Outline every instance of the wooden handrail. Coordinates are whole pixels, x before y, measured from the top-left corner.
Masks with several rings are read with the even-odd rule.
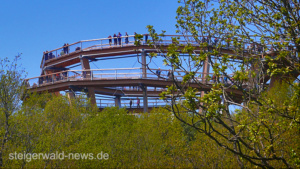
[[[68,47],[73,45],[85,42],[99,41],[113,39],[118,39],[118,37],[112,37],[110,38],[102,38],[96,39],[84,40],[78,41],[74,43],[70,44],[66,46],[64,46],[48,51],[47,53],[53,52],[64,48],[64,47]],[[162,35],[164,36],[157,35],[160,37],[195,37],[192,35]],[[128,37],[128,38],[133,37],[135,37],[135,35],[130,35],[126,36],[121,36],[122,39]],[[197,36],[200,38],[206,37],[205,38],[209,37],[209,36]],[[219,37],[211,36],[210,37],[211,38],[221,38]],[[162,40],[165,41],[173,41],[171,40]],[[152,37],[149,34],[147,35],[150,37]],[[254,36],[252,37],[256,37],[258,36]],[[252,43],[254,42],[250,42],[248,43]],[[142,35],[144,35],[143,33]],[[195,40],[194,42],[196,42]]]
[[[138,67],[136,68],[119,68],[101,69],[95,69],[77,70],[68,70],[52,73],[46,75],[38,76],[30,78],[25,79],[25,81],[27,81],[33,79],[37,79],[43,77],[48,77],[53,75],[66,73],[71,72],[80,75],[82,74],[79,72],[87,72],[104,71],[110,71],[127,70],[139,70],[143,69]],[[95,75],[124,75],[129,74],[127,75],[137,74],[142,75],[142,72],[137,72],[129,73],[119,72],[115,73],[113,72],[111,73],[92,73]],[[212,75],[215,73],[210,73],[196,72],[196,74],[203,74]],[[170,70],[168,69],[150,69],[153,70],[158,70],[162,71],[167,72]],[[185,73],[185,71],[173,71],[173,73]],[[145,73],[149,75],[153,75],[155,76],[157,74],[150,72]],[[180,76],[178,75],[175,76],[178,77],[182,77],[185,75]],[[162,74],[160,75],[166,76],[166,74]],[[75,75],[69,75],[69,77],[73,76]],[[221,75],[220,77],[222,77]]]

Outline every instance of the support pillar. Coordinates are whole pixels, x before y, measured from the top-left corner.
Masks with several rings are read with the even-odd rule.
[[[92,99],[91,100],[91,103],[94,105],[96,105],[96,101],[95,96],[94,87],[89,87],[87,88],[88,92],[88,96],[87,94],[88,98]]]
[[[254,71],[256,75],[255,77],[248,77],[252,80],[251,81],[250,87],[252,88],[256,88],[257,86],[255,85],[258,85],[260,83],[258,77],[259,79],[259,71],[258,71],[260,66],[257,64],[260,64],[256,61],[254,61],[251,65],[251,71]],[[251,74],[248,75],[251,76],[252,72]]]
[[[202,81],[202,83],[205,82],[206,84],[206,75],[207,77],[210,69],[210,66],[208,60],[208,58],[207,58],[203,65]]]
[[[146,59],[146,53],[144,49],[142,49],[141,58],[142,56],[142,78],[147,78],[147,74]]]
[[[144,113],[148,112],[148,104],[147,91],[147,87],[142,84],[140,86],[143,92],[143,111]]]
[[[72,105],[72,101],[75,97],[75,95],[72,91],[68,91],[67,93],[68,101],[69,99],[69,104]]]
[[[80,59],[82,70],[90,70],[90,66],[89,61],[88,59],[81,56],[80,55]],[[91,72],[89,71],[86,71],[82,72],[84,78],[91,78]]]
[[[116,96],[115,99],[115,107],[117,107],[121,108],[121,96]]]
[[[202,83],[205,83],[206,85],[207,81],[206,78],[208,75],[210,68],[209,61],[208,63],[208,58],[207,58],[203,65],[202,81]],[[205,91],[201,91],[200,94],[201,98],[202,97],[205,95]],[[199,113],[203,112],[202,111],[202,110],[199,106]],[[203,105],[203,103],[199,103],[202,105]]]
[[[256,76],[255,77],[251,77],[252,73],[250,73],[249,82],[249,86],[251,90],[251,88],[258,92],[261,92],[262,90],[262,84],[261,86],[262,81],[260,80],[262,80],[259,70],[261,70],[261,67],[262,69],[259,59],[260,61],[259,55],[257,58],[256,56],[256,60],[255,58],[251,65],[251,71],[255,72]]]
[[[88,59],[83,57],[80,54],[80,59],[82,70],[90,70],[90,66],[89,61]],[[88,98],[92,99],[91,100],[91,103],[95,105],[96,103],[95,94],[94,87],[89,87],[87,88],[88,92]],[[91,72],[89,71],[84,71],[86,72],[82,72],[84,78],[89,78],[90,80],[91,76]]]

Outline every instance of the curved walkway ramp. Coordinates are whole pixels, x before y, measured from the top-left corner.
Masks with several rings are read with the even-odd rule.
[[[96,99],[95,94],[108,95],[116,97],[116,106],[121,106],[120,97],[143,97],[143,104],[148,106],[148,98],[154,97],[158,98],[159,94],[166,89],[166,87],[172,85],[173,81],[168,76],[168,70],[159,70],[162,72],[160,76],[155,75],[156,69],[147,69],[146,64],[147,52],[166,52],[169,45],[173,43],[172,38],[177,37],[179,44],[185,45],[187,44],[194,45],[196,54],[202,51],[210,51],[215,49],[216,44],[221,45],[218,49],[220,53],[232,55],[237,60],[247,57],[253,57],[262,59],[265,54],[276,56],[276,52],[272,51],[271,48],[253,48],[253,43],[242,42],[244,49],[241,55],[236,56],[234,50],[235,48],[233,44],[226,43],[225,41],[213,41],[214,36],[205,41],[199,43],[206,43],[207,47],[201,47],[198,42],[191,40],[193,36],[168,35],[160,36],[161,40],[154,43],[160,47],[161,51],[154,49],[147,44],[153,38],[144,36],[144,41],[136,41],[134,35],[117,38],[104,38],[100,39],[84,40],[49,51],[44,52],[40,67],[42,70],[41,76],[27,79],[26,80],[28,87],[31,91],[42,92],[46,91],[51,92],[70,91],[67,93],[72,95],[72,91],[85,91],[92,102],[96,104]],[[135,68],[90,69],[90,61],[96,61],[102,58],[111,57],[116,59],[126,57],[132,54],[141,56],[141,67]],[[207,81],[205,77],[208,75],[213,76],[209,72],[209,67],[208,62],[204,63],[203,72],[198,72],[194,81],[189,82],[189,85],[196,88],[201,92],[210,90],[212,86],[213,81]],[[237,100],[241,98],[242,93],[230,87],[227,90],[236,95]],[[174,78],[180,82],[185,72],[175,71]],[[67,67],[78,64],[82,66],[82,70],[71,70]],[[218,78],[229,86],[232,84],[223,80],[223,76]],[[248,84],[243,84],[244,88],[247,89]],[[144,106],[144,111],[147,112],[147,106]],[[255,42],[257,45],[259,47],[259,43]],[[206,37],[199,37],[199,39],[204,38]]]

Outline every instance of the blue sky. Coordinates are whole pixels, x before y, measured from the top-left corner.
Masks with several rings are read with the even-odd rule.
[[[82,40],[105,38],[119,32],[123,34],[127,31],[130,36],[135,32],[140,33],[147,33],[146,25],[153,25],[157,31],[166,30],[168,34],[175,34],[176,14],[176,10],[179,5],[176,0],[96,0],[64,0],[0,0],[1,3],[0,8],[0,44],[1,48],[0,53],[0,58],[7,57],[11,59],[19,53],[22,53],[22,65],[28,73],[27,77],[34,77],[40,75],[40,68],[39,68],[43,53],[43,51],[55,49],[62,46],[65,43],[73,43]],[[118,63],[114,60],[109,63],[112,68],[124,63]],[[128,63],[128,67],[132,67],[134,63]]]

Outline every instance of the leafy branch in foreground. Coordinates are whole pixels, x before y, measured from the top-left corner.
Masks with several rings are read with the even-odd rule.
[[[147,26],[150,35],[154,40],[149,45],[155,48],[163,58],[164,63],[171,66],[173,75],[176,70],[183,71],[185,75],[181,81],[172,77],[173,85],[161,94],[162,98],[169,98],[171,105],[171,110],[179,120],[203,133],[220,146],[234,153],[242,169],[248,163],[264,168],[270,168],[279,167],[290,168],[299,166],[299,132],[300,60],[299,56],[300,48],[300,21],[299,17],[300,5],[298,1],[240,0],[214,1],[183,0],[177,10],[177,32],[183,35],[183,39],[173,37],[172,42],[166,49],[160,42],[160,37],[165,36],[156,34],[153,26]]]

